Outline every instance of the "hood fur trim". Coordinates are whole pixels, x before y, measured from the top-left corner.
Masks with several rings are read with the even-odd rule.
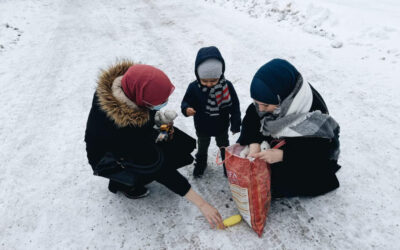
[[[127,98],[122,89],[121,82],[122,77],[130,66],[134,65],[133,61],[126,60],[122,60],[111,66],[106,70],[102,70],[98,80],[98,85],[96,91],[99,101],[99,106],[107,115],[112,120],[113,120],[118,127],[124,127],[129,126],[140,127],[147,123],[150,117],[149,112],[147,109],[139,107],[133,102]]]

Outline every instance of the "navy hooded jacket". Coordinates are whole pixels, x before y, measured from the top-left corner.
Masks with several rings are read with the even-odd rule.
[[[221,54],[217,48],[213,46],[200,49],[197,55],[195,63],[195,74],[197,80],[189,84],[186,92],[181,104],[181,111],[186,117],[186,109],[190,107],[196,110],[196,114],[194,116],[194,123],[197,132],[203,135],[212,136],[216,136],[221,134],[229,128],[231,124],[231,132],[240,132],[241,121],[240,104],[234,88],[230,81],[226,80],[231,97],[232,105],[221,109],[219,116],[210,116],[204,112],[205,110],[210,89],[205,92],[203,92],[199,86],[200,80],[197,70],[199,65],[206,60],[213,58],[219,60],[223,64],[222,70],[223,74],[225,70],[225,63]]]

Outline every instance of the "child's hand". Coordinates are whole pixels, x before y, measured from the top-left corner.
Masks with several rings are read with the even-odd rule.
[[[192,108],[190,107],[186,109],[186,115],[188,116],[192,116],[196,114],[196,111]]]

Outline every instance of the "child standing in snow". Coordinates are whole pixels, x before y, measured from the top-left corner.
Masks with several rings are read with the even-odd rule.
[[[234,88],[231,82],[225,79],[224,75],[225,67],[225,62],[218,48],[213,46],[209,47],[201,48],[198,52],[195,63],[195,70],[196,80],[189,85],[181,104],[182,113],[186,116],[194,116],[194,121],[197,137],[198,135],[198,150],[193,174],[195,178],[202,176],[207,166],[208,148],[210,144],[211,137],[215,137],[217,145],[220,148],[222,159],[224,159],[225,153],[225,149],[220,147],[225,147],[229,145],[228,129],[230,124],[232,134],[240,132],[241,120],[240,106],[238,98]],[[226,177],[226,170],[224,165],[224,173]]]

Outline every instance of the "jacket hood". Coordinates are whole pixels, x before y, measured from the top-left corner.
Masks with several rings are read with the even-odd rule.
[[[213,46],[209,46],[211,47],[205,47],[200,49],[197,54],[195,62],[195,72],[196,78],[199,82],[200,80],[197,70],[199,65],[206,60],[209,59],[213,58],[218,60],[221,61],[222,65],[222,75],[224,74],[225,68],[225,63],[223,58],[220,52],[217,47]]]
[[[98,83],[96,91],[99,106],[114,123],[119,127],[133,126],[134,127],[141,127],[149,121],[150,117],[149,110],[138,106],[125,95],[122,88],[122,77],[129,68],[131,66],[135,64],[131,61],[127,60],[122,60],[111,66],[106,70],[102,70],[97,82]]]

